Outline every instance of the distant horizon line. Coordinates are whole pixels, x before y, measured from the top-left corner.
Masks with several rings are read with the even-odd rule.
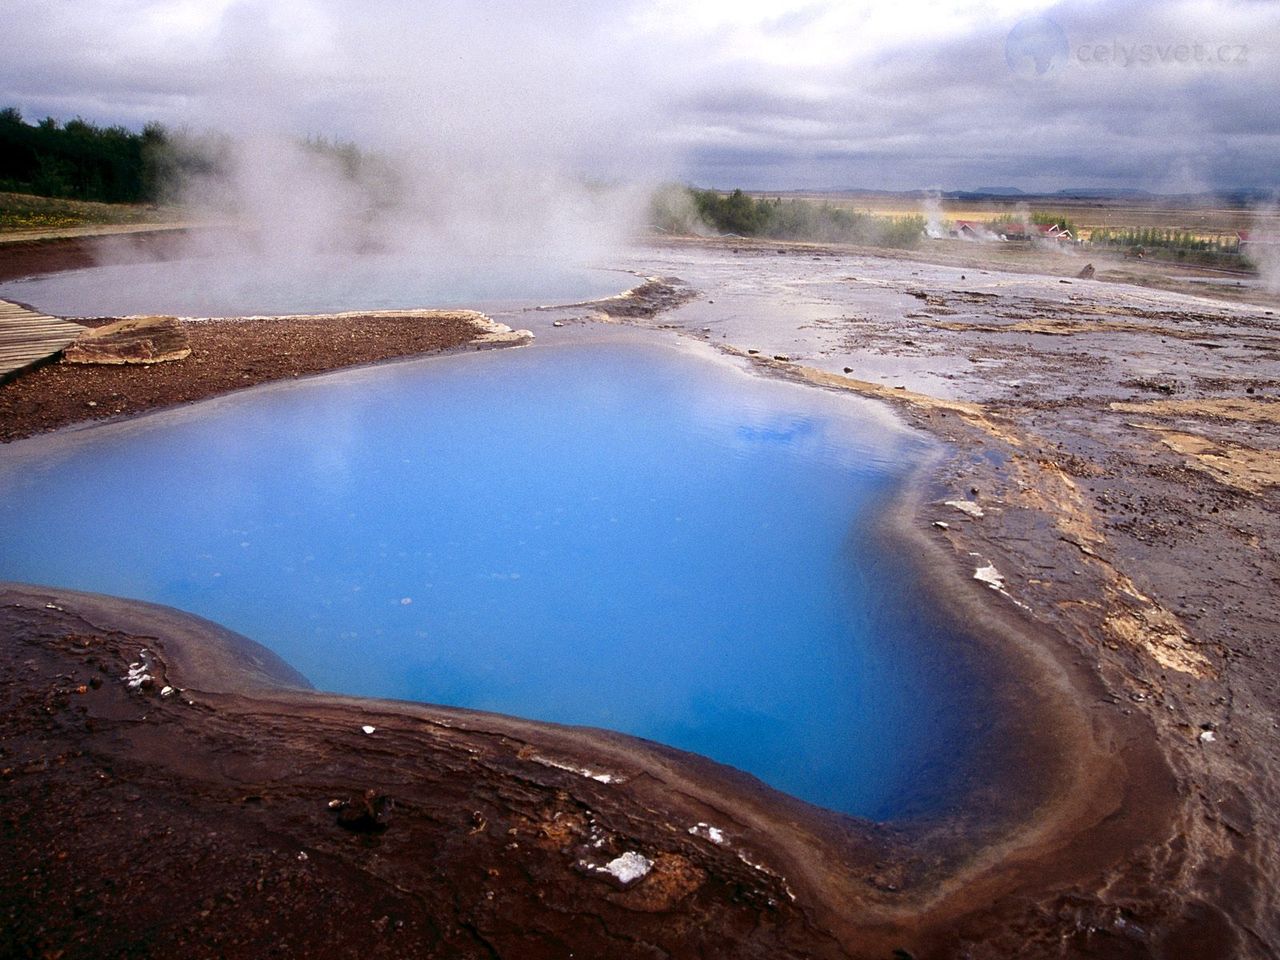
[[[985,187],[970,189],[957,188],[947,189],[919,187],[895,190],[879,188],[829,186],[774,188],[730,186],[705,186],[690,182],[695,188],[727,192],[738,189],[747,194],[785,196],[789,195],[874,196],[922,199],[1057,199],[1149,199],[1172,200],[1203,199],[1246,199],[1254,201],[1280,201],[1280,189],[1265,187],[1232,187],[1210,188],[1198,191],[1162,192],[1139,188],[1075,187],[1038,191],[1009,187]]]

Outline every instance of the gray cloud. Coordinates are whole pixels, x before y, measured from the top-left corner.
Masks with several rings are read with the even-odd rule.
[[[15,104],[29,116],[75,116],[134,125],[156,118],[170,125],[339,136],[430,156],[443,168],[488,165],[619,179],[685,177],[707,185],[767,188],[857,186],[895,189],[1006,184],[1037,190],[1082,185],[1175,189],[1190,185],[1280,187],[1280,111],[1280,4],[1250,0],[1096,0],[1035,6],[1034,0],[936,5],[932,15],[910,10],[885,25],[883,7],[833,2],[782,4],[750,25],[748,11],[727,5],[719,17],[656,0],[610,5],[547,2],[427,3],[393,0],[373,5],[347,0],[83,0],[72,5],[10,0],[6,14],[9,48],[24,53],[0,63],[0,104]],[[1043,14],[1060,26],[1066,45],[1044,77],[1006,62],[1006,40],[1021,16]]]

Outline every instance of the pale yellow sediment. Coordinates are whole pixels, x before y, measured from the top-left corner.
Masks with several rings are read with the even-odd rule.
[[[1258,449],[1222,440],[1210,439],[1197,434],[1176,430],[1159,424],[1135,423],[1132,426],[1155,433],[1162,444],[1184,457],[1188,466],[1205,473],[1224,485],[1255,495],[1280,485],[1280,449]]]
[[[1217,419],[1242,422],[1261,423],[1280,423],[1280,401],[1264,398],[1206,398],[1202,399],[1165,399],[1142,401],[1125,401],[1109,403],[1109,409],[1118,412],[1189,419]]]
[[[1102,628],[1108,640],[1140,649],[1162,667],[1200,678],[1213,676],[1215,671],[1174,613],[1140,591],[1129,577],[1116,569],[1106,557],[1107,541],[1075,479],[1051,460],[1019,452],[1037,447],[1031,438],[996,418],[981,403],[946,399],[833,373],[771,357],[755,355],[730,347],[726,351],[815,384],[899,403],[924,411],[943,411],[955,414],[1014,449],[1008,462],[1011,480],[1005,499],[1005,505],[1037,512],[1051,520],[1062,540],[1074,545],[1082,553],[1082,562],[1096,566],[1103,583],[1101,604],[1081,598],[1075,605],[1103,611]]]

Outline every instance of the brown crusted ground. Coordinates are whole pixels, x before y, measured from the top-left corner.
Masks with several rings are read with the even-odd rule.
[[[152,409],[194,401],[265,382],[300,377],[341,367],[437,352],[470,344],[479,334],[471,313],[455,312],[424,317],[379,315],[330,317],[212,320],[183,323],[193,352],[185,360],[146,366],[84,366],[53,362],[0,385],[0,443],[84,421],[132,415]],[[92,326],[108,322],[107,318],[82,322]]]
[[[183,228],[144,227],[140,228],[119,228],[125,232],[113,232],[106,236],[79,236],[24,238],[0,237],[0,282],[17,279],[37,273],[58,270],[69,270],[132,259],[163,257],[173,241],[187,233]]]
[[[1116,868],[1131,845],[1164,820],[1171,800],[1168,772],[1150,752],[1145,723],[1116,724],[1097,745],[1076,713],[1056,714],[1051,682],[1033,692],[1040,709],[1066,723],[1019,733],[1026,755],[998,778],[982,778],[979,838],[953,823],[880,827],[817,810],[711,761],[620,735],[429,706],[321,695],[266,649],[208,622],[167,608],[58,589],[0,583],[0,702],[7,722],[0,733],[0,839],[0,955],[62,958],[315,956],[857,958],[1004,956],[1010,929],[1025,939],[1054,928],[1026,922],[1026,898],[1054,894],[1081,871]],[[1010,830],[996,814],[1018,792],[1029,794],[1042,822]],[[629,851],[653,864],[645,878],[624,885],[600,869]],[[1081,928],[1054,936],[1076,957],[1109,942],[1110,930]],[[1185,924],[1161,918],[1148,934],[1173,947],[1186,942]],[[1082,763],[1046,762],[1041,750],[1060,755],[1063,733]],[[1125,773],[1143,773],[1140,804]],[[1147,956],[1145,950],[1113,949],[1104,956]],[[1036,716],[1014,703],[1012,717]]]
[[[301,679],[264,649],[206,623],[149,609],[140,612],[163,637],[128,630],[138,611],[72,593],[0,586],[0,708],[6,718],[0,738],[0,956],[33,958],[490,957],[836,957],[842,954],[791,900],[783,882],[738,857],[739,831],[726,824],[736,846],[721,846],[687,832],[706,810],[676,798],[660,813],[619,799],[617,788],[555,765],[564,749],[551,737],[476,715],[315,695],[295,688]],[[216,656],[243,658],[252,697],[218,692],[218,665],[200,673],[209,689],[189,687],[174,652],[183,634],[195,637]],[[627,851],[643,852],[653,865],[644,881],[625,885],[600,868]],[[125,682],[131,664],[145,664],[149,678],[136,690]]]

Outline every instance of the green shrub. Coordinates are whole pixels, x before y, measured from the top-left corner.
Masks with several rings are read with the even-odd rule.
[[[828,203],[801,199],[753,198],[738,188],[729,193],[686,187],[666,186],[656,194],[651,205],[651,225],[664,233],[713,233],[784,240],[849,243],[880,246],[911,247],[919,242],[925,227],[924,218],[919,216],[893,217],[873,216]]]

